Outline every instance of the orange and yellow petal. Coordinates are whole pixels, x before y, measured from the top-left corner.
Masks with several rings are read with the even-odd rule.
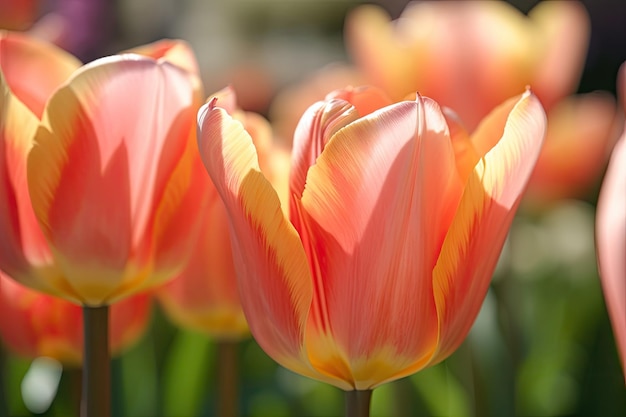
[[[233,254],[240,287],[247,290],[240,292],[242,305],[252,333],[259,344],[274,360],[291,370],[309,376],[317,374],[309,367],[304,348],[304,329],[312,297],[312,287],[306,258],[298,234],[283,214],[278,196],[259,168],[257,154],[251,138],[240,122],[231,118],[214,100],[201,108],[199,115],[199,149],[207,170],[227,209],[233,241]]]
[[[5,82],[4,75],[0,71],[0,195],[3,202],[0,206],[0,231],[3,237],[0,246],[0,269],[26,284],[47,291],[51,291],[50,287],[38,273],[38,270],[53,269],[50,250],[34,214],[27,185],[26,166],[27,157],[38,123],[36,116],[12,94]]]
[[[527,90],[517,102],[508,116],[500,140],[477,164],[467,183],[457,212],[444,241],[438,261],[433,273],[433,286],[439,323],[439,338],[437,351],[432,361],[437,362],[444,359],[456,349],[465,338],[481,306],[508,230],[540,151],[546,128],[545,114],[538,99]]]
[[[221,199],[208,178],[208,175],[205,170],[202,174],[207,177],[205,184],[208,203],[202,214],[198,237],[190,254],[189,261],[181,273],[157,291],[158,298],[170,318],[179,325],[195,329],[218,338],[238,339],[248,334],[248,329],[239,298],[235,268],[233,258],[227,212]]]
[[[290,194],[299,200],[303,193],[309,168],[314,165],[317,159],[334,133],[349,123],[355,121],[359,116],[355,106],[344,100],[339,99],[335,100],[317,102],[307,109],[296,128],[293,145],[290,180]]]
[[[42,116],[46,102],[55,90],[70,77],[72,73],[80,67],[81,63],[74,57],[60,48],[22,33],[0,31],[0,67],[12,92],[22,102],[39,118]]]

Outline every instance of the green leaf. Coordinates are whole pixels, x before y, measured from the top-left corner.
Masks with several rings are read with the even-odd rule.
[[[181,329],[173,341],[164,365],[163,376],[163,415],[167,417],[172,416],[180,417],[197,416],[204,399],[211,394],[209,388],[214,385],[212,379],[214,372],[214,364],[215,346],[208,336]]]

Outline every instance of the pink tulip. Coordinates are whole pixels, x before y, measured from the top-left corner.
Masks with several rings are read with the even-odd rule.
[[[615,147],[603,182],[598,202],[596,218],[597,251],[599,270],[607,306],[612,323],[620,357],[626,379],[626,124],[622,135]],[[620,70],[621,91],[623,103],[626,109],[626,64],[623,64]]]
[[[227,208],[233,237],[233,249],[242,305],[253,336],[269,356],[292,371],[350,390],[366,390],[413,373],[444,359],[461,344],[478,313],[510,224],[540,150],[545,128],[545,115],[537,98],[528,92],[503,104],[491,113],[471,138],[450,114],[445,117],[436,101],[418,95],[412,100],[394,103],[375,88],[340,90],[308,108],[296,130],[290,184],[290,216],[285,215],[279,197],[258,162],[258,152],[248,132],[214,98],[199,111],[199,148],[206,167]]]
[[[150,56],[129,53],[103,58],[83,66],[59,49],[19,34],[7,33],[0,38],[0,105],[0,191],[3,203],[0,209],[0,232],[6,237],[0,250],[0,269],[25,285],[86,305],[107,304],[172,277],[186,262],[200,206],[196,198],[197,182],[191,171],[196,150],[194,116],[202,94],[198,75],[183,65],[179,55],[170,61],[167,47]]]
[[[526,16],[505,2],[411,2],[395,22],[380,7],[364,6],[356,9],[348,16],[345,35],[349,52],[370,83],[382,87],[395,99],[402,99],[408,92],[417,91],[456,111],[470,132],[499,103],[529,86],[540,100],[548,115],[548,129],[542,153],[529,183],[527,201],[536,205],[569,197],[581,197],[595,184],[605,166],[611,146],[618,135],[615,129],[616,105],[611,95],[598,93],[574,96],[586,57],[590,28],[589,18],[582,4],[572,1],[539,2]]]

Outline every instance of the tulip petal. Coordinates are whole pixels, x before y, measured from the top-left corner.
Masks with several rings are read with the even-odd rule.
[[[443,244],[440,257],[433,272],[433,284],[439,322],[439,345],[433,363],[444,359],[456,349],[464,339],[479,311],[511,222],[540,151],[546,127],[545,114],[537,98],[527,91],[516,104],[509,115],[500,140],[478,163],[466,186],[456,215]]]
[[[292,153],[292,168],[290,178],[290,193],[300,200],[306,182],[306,176],[310,166],[313,165],[334,133],[349,123],[357,119],[359,115],[355,107],[345,100],[320,101],[314,104],[305,112],[296,128]]]
[[[626,124],[625,131],[615,147],[605,177],[598,202],[596,226],[598,261],[603,290],[622,364],[626,376],[626,234]]]
[[[199,130],[199,149],[206,168],[228,211],[230,220],[234,260],[238,276],[238,284],[242,305],[252,333],[259,344],[268,355],[284,366],[297,372],[320,379],[316,372],[307,366],[308,360],[304,351],[304,329],[312,297],[309,271],[305,254],[297,232],[284,216],[276,193],[260,171],[252,139],[241,124],[216,105],[215,99],[200,109],[198,119]]]
[[[461,194],[461,187],[456,174],[454,154],[445,120],[437,104],[419,95],[416,101],[398,103],[362,118],[335,133],[309,173],[302,199],[303,221],[311,240],[305,243],[314,272],[314,304],[307,344],[315,366],[346,381],[353,381],[355,389],[366,389],[390,379],[406,375],[408,369],[427,360],[435,347],[436,337],[435,308],[432,292],[431,272]],[[333,356],[350,358],[349,367],[336,360],[326,360],[337,349]],[[337,348],[324,341],[326,336],[337,343]],[[352,369],[352,374],[344,375],[346,369]]]
[[[541,154],[529,183],[527,196],[540,203],[570,196],[583,196],[590,188],[596,184],[607,162],[610,149],[619,135],[615,128],[616,108],[614,97],[607,93],[590,93],[564,99],[548,111],[548,128],[544,145]]]
[[[199,74],[199,68],[193,51],[189,44],[182,40],[163,39],[149,44],[136,47],[126,51],[128,53],[134,53],[150,57],[156,60],[161,59],[165,60],[193,74]]]
[[[469,134],[456,113],[447,108],[443,108],[442,110],[447,123],[450,134],[451,141],[454,149],[457,169],[461,183],[464,184],[478,161],[479,156],[472,142]]]
[[[28,285],[49,292],[54,292],[47,281],[36,270],[44,274],[48,269],[53,273],[51,254],[47,243],[41,231],[33,210],[27,184],[26,167],[27,156],[32,146],[32,140],[38,124],[38,118],[8,90],[2,71],[0,73],[0,199],[4,202],[0,206],[0,232],[2,236],[0,240],[0,267],[4,272]]]
[[[363,117],[377,110],[392,104],[394,102],[380,89],[369,86],[363,86],[359,87],[346,87],[332,92],[327,95],[325,100],[340,99],[347,101],[355,107],[358,113],[359,117]]]
[[[179,325],[196,329],[219,338],[238,339],[248,334],[248,327],[243,314],[237,289],[235,268],[230,241],[230,233],[228,221],[228,214],[220,197],[208,177],[208,173],[203,169],[203,174],[206,178],[205,182],[208,205],[202,216],[199,238],[191,253],[190,260],[181,274],[158,291],[159,300],[172,320]]]
[[[0,67],[10,88],[20,101],[26,105],[39,119],[42,115],[45,103],[53,92],[64,82],[69,78],[72,73],[80,67],[81,63],[70,54],[50,43],[43,42],[36,39],[20,33],[2,32],[0,36]]]
[[[144,267],[148,252],[144,246],[151,244],[149,222],[156,199],[160,196],[186,145],[184,139],[192,119],[192,89],[187,73],[168,63],[129,54],[95,61],[77,71],[67,85],[56,92],[50,100],[28,161],[28,182],[35,213],[67,278],[86,304],[97,305],[104,302],[126,278],[125,273],[129,259]],[[134,276],[147,273],[136,270],[136,265],[127,272]]]
[[[110,295],[108,301],[113,302],[136,292],[161,284],[177,275],[185,266],[192,250],[196,237],[200,232],[199,228],[201,214],[206,208],[205,190],[208,180],[208,176],[199,156],[194,130],[189,132],[185,148],[179,162],[163,188],[162,195],[156,195],[157,206],[149,223],[153,224],[152,237],[152,248],[147,243],[144,248],[145,256],[151,256],[153,260],[152,269],[149,275],[141,273],[129,274],[128,279]],[[194,125],[192,115],[195,105],[181,112],[179,120],[181,129],[188,129]],[[168,158],[178,154],[178,150],[165,148],[162,156]],[[164,183],[165,179],[157,179],[158,184]],[[171,143],[178,148],[178,140]],[[169,170],[165,170],[160,173],[169,174]],[[181,130],[179,138],[185,137]]]

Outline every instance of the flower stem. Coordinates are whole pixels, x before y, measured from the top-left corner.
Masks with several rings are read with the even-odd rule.
[[[111,380],[108,325],[109,306],[94,307],[83,306],[84,334],[83,369],[81,413],[82,417],[109,417],[111,408]]]
[[[81,408],[82,376],[82,369],[79,367],[69,367],[63,370],[63,374],[66,381],[67,390],[69,398],[69,408],[73,411],[72,416],[79,416]]]
[[[236,417],[238,413],[238,347],[239,343],[234,341],[219,341],[217,344],[217,382],[218,386],[217,417]]]
[[[351,391],[345,391],[345,417],[369,417],[370,413],[370,405],[372,394],[372,390],[364,390],[362,391],[355,390]]]

